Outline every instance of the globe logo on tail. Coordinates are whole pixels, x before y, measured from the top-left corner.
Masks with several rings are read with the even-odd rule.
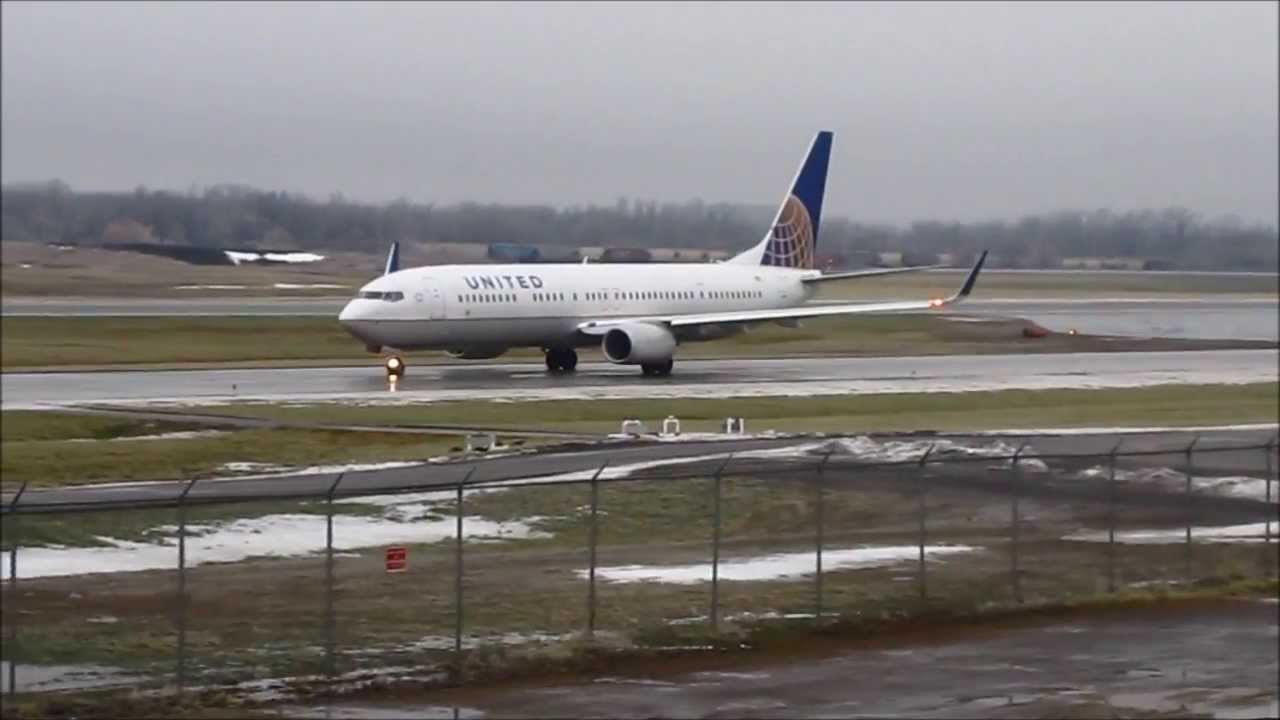
[[[787,198],[771,231],[771,236],[763,257],[762,265],[807,269],[814,268],[814,237],[810,214],[802,201],[793,194]]]

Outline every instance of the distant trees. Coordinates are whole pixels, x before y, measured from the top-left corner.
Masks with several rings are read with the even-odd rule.
[[[323,202],[284,192],[262,191],[239,185],[222,185],[179,193],[138,188],[126,193],[78,193],[56,179],[48,183],[4,186],[0,228],[3,240],[88,245],[123,242],[152,242],[199,247],[233,247],[275,249],[319,249],[382,252],[391,241],[503,243],[582,247],[679,247],[703,249],[742,249],[760,238],[773,214],[773,208],[709,203],[695,200],[680,204],[621,198],[611,205],[559,209],[542,206],[504,206],[470,203],[447,207],[411,203],[402,198],[383,205],[362,205],[335,193]],[[824,217],[819,255],[844,259],[849,264],[874,264],[879,252],[901,252],[908,264],[936,262],[941,254],[963,264],[983,248],[990,248],[999,266],[1035,268],[1059,267],[1069,259],[1127,258],[1130,265],[1181,269],[1277,271],[1277,228],[1247,225],[1234,218],[1205,219],[1182,207],[1157,210],[1066,210],[1008,220],[969,222],[916,221],[905,227],[859,223],[840,217]]]

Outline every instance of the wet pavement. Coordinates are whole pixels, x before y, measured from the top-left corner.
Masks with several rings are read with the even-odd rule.
[[[1280,710],[1277,701],[1277,605],[1272,601],[1236,601],[1215,607],[1118,614],[1010,629],[976,630],[964,639],[846,652],[834,657],[674,675],[608,676],[574,684],[500,690],[465,689],[446,696],[452,701],[418,705],[344,704],[333,707],[333,717],[368,718],[406,716],[494,718],[571,717],[660,718],[816,718],[895,717],[970,718],[1186,716],[1193,715],[1228,718],[1275,717]],[[323,716],[324,707],[294,707],[291,716]]]
[[[1278,353],[1275,349],[1145,352],[961,355],[902,357],[840,357],[678,361],[673,376],[656,379],[643,377],[634,367],[583,361],[574,376],[553,376],[533,364],[485,363],[468,366],[412,366],[395,393],[388,392],[384,373],[375,366],[325,368],[34,373],[4,373],[0,378],[0,406],[7,410],[56,407],[71,404],[100,403],[124,404],[163,403],[193,406],[252,401],[402,403],[460,400],[522,400],[768,396],[805,396],[862,393],[962,392],[1016,389],[1142,387],[1154,385],[1264,382],[1276,380]]]

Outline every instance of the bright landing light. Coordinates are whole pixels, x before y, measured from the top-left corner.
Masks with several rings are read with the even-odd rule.
[[[934,298],[929,301],[929,306],[935,308],[943,306],[943,300],[939,298]]]

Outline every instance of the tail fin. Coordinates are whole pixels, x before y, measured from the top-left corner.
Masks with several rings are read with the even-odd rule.
[[[384,270],[384,275],[390,274],[399,270],[399,242],[394,240],[388,254]]]
[[[831,131],[820,131],[816,136],[788,194],[778,210],[771,228],[762,241],[752,248],[732,258],[727,262],[739,264],[754,264],[805,269],[812,269],[815,264],[816,247],[833,135]]]

